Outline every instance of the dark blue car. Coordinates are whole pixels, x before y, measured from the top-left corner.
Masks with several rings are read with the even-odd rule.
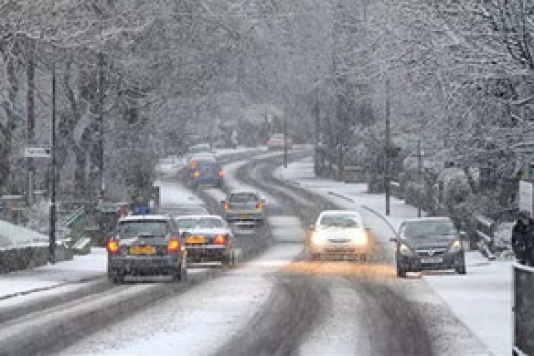
[[[210,160],[197,160],[195,166],[190,168],[189,175],[190,173],[190,183],[192,187],[196,189],[200,185],[208,185],[217,187],[222,188],[224,181],[224,172],[221,166],[218,162]]]

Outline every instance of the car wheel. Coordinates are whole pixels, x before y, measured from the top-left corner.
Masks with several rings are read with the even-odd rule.
[[[407,271],[399,266],[397,266],[397,277],[401,278],[405,278],[407,275]]]
[[[176,269],[172,270],[171,275],[172,273],[172,281],[174,282],[178,282],[182,281],[183,275],[183,270],[181,264]]]
[[[114,284],[123,284],[124,282],[124,274],[117,271],[109,274],[108,275],[108,279]]]
[[[457,267],[455,269],[456,273],[460,274],[461,275],[465,275],[467,271],[466,272],[466,267],[464,264],[463,266]]]

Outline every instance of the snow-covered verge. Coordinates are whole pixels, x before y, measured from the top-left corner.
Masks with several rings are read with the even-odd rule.
[[[465,325],[496,355],[510,354],[512,347],[512,334],[513,330],[512,317],[512,261],[489,261],[476,252],[466,253],[468,274],[463,276],[447,272],[426,272],[421,275],[424,281],[434,290],[438,297],[444,300],[458,319]],[[416,217],[417,213],[415,208],[405,204],[403,200],[392,198],[390,216],[385,217],[385,198],[383,194],[367,194],[366,184],[352,184],[314,177],[312,158],[292,163],[286,168],[280,167],[274,174],[291,184],[325,197],[342,207],[348,209],[358,206],[363,206],[384,218],[396,230],[404,219]]]

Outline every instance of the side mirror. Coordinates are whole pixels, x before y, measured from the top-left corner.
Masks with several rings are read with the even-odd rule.
[[[224,205],[226,202],[225,200],[221,200],[220,203]]]
[[[466,238],[467,240],[468,236],[467,232],[464,231],[460,231],[459,234],[460,238],[465,240]]]
[[[391,242],[395,242],[395,243],[399,241],[397,237],[393,237],[388,240]]]

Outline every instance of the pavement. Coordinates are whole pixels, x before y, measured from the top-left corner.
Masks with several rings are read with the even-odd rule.
[[[494,355],[509,355],[512,349],[513,321],[512,302],[513,281],[512,266],[514,261],[490,261],[477,251],[466,251],[466,258],[468,274],[464,276],[446,272],[424,272],[420,276],[434,291],[437,297],[442,299],[449,305],[451,312],[481,340]],[[296,187],[307,190],[327,198],[345,209],[350,209],[357,206],[370,211],[387,221],[392,230],[397,231],[403,220],[417,217],[417,209],[407,204],[403,200],[391,197],[390,202],[390,214],[385,216],[386,200],[384,194],[371,194],[367,192],[367,183],[347,183],[315,177],[312,157],[289,164],[287,168],[280,167],[275,173],[278,178]]]

